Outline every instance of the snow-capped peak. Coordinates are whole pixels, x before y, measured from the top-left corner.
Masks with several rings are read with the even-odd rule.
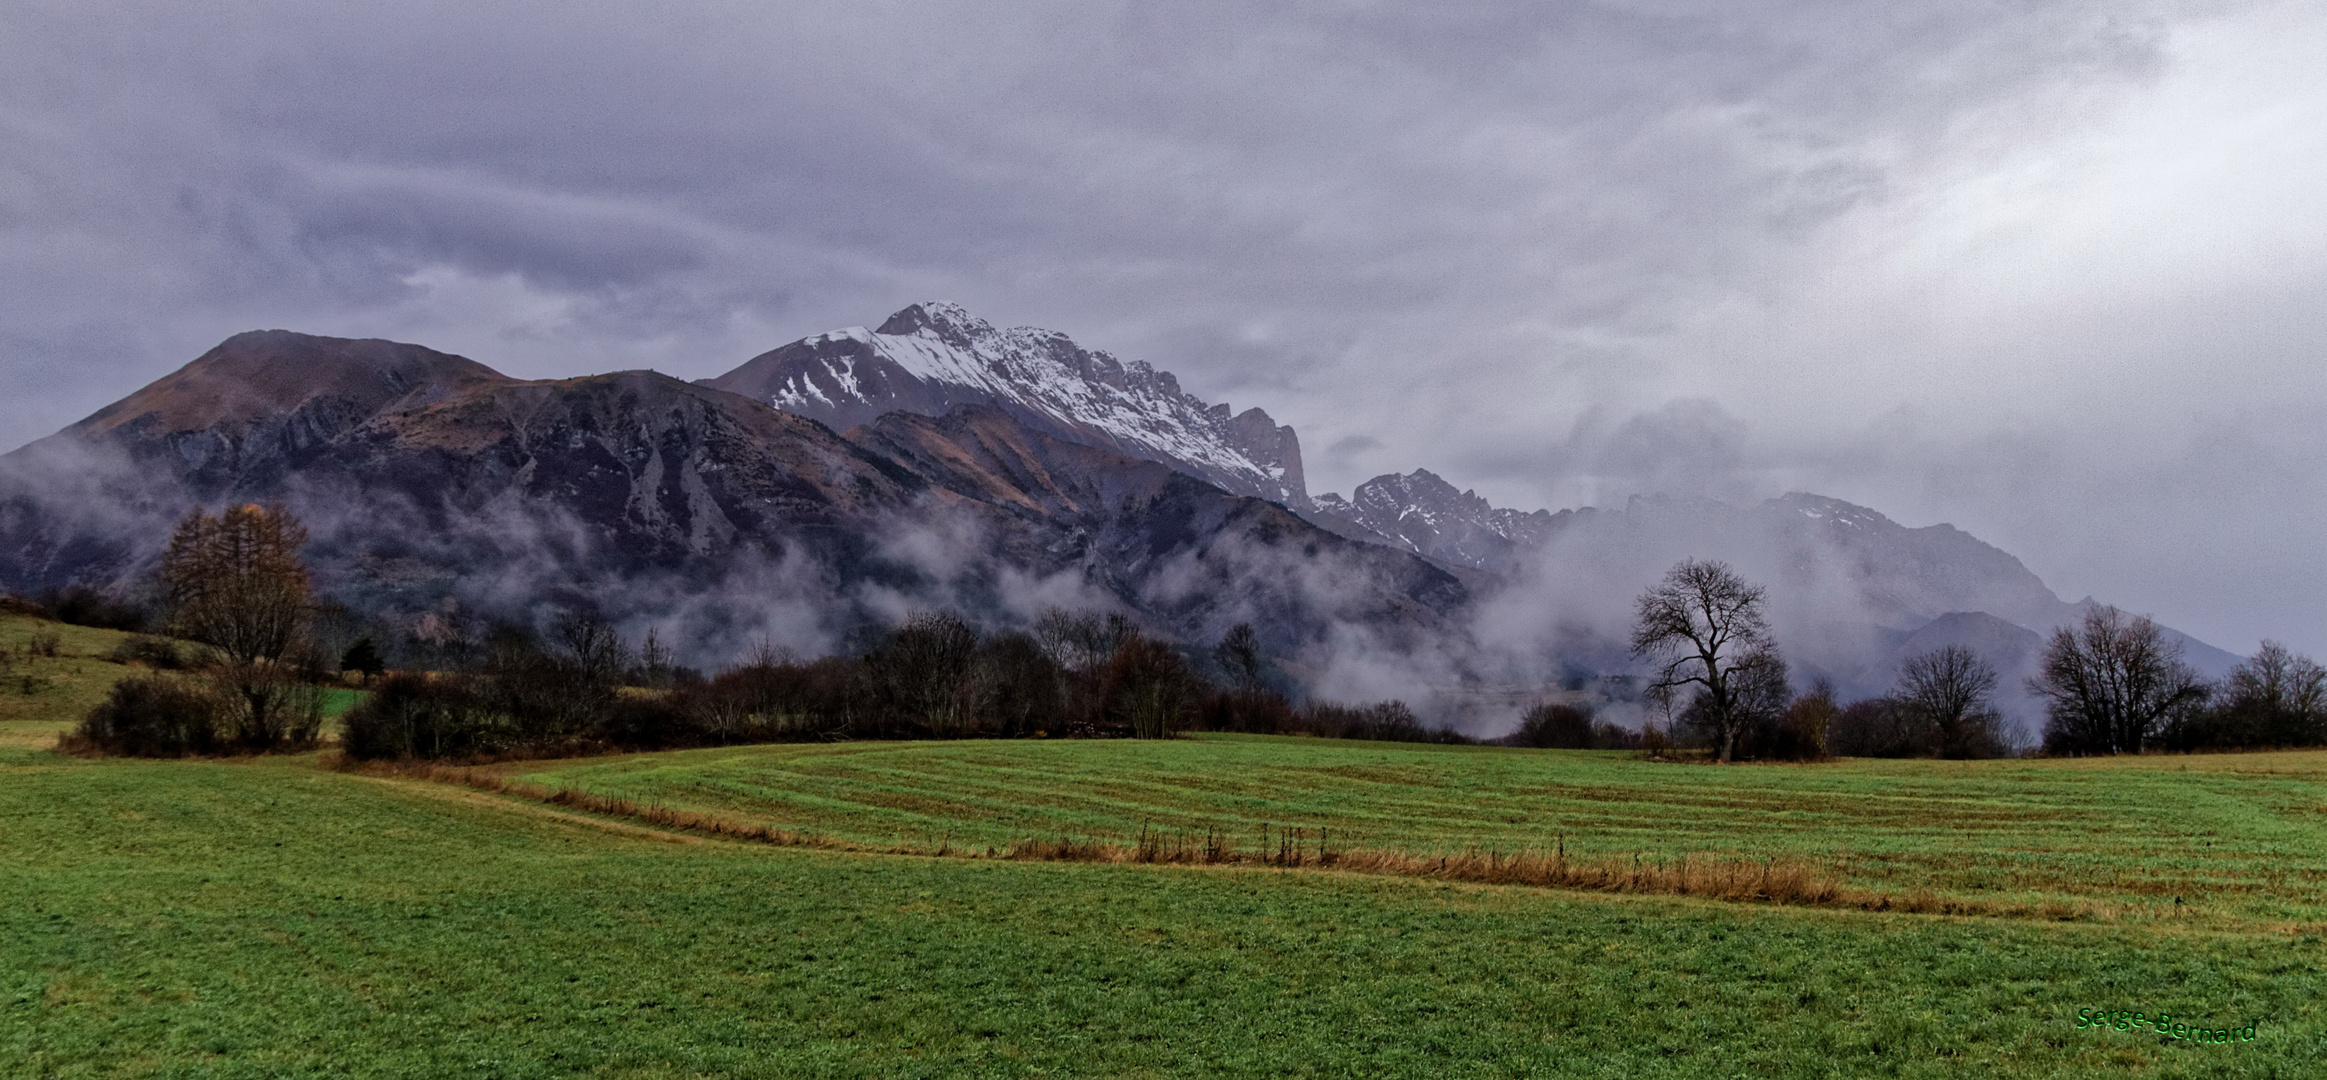
[[[1233,416],[1227,405],[1213,405],[1183,392],[1175,376],[1142,362],[1124,362],[1107,353],[1083,349],[1064,333],[1029,326],[1000,330],[957,304],[932,301],[903,308],[870,332],[859,326],[813,336],[772,351],[708,383],[844,429],[897,409],[936,416],[965,403],[993,404],[1062,435],[1173,465],[1237,493],[1269,498],[1300,509],[1308,504],[1296,435],[1255,408]]]

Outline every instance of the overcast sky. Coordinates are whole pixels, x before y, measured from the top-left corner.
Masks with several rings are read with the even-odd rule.
[[[1460,4],[920,3],[167,4],[0,1],[0,440],[14,446],[77,419],[243,329],[270,327],[416,341],[529,377],[643,367],[700,378],[804,334],[878,320],[917,299],[954,299],[999,325],[1036,324],[1176,372],[1194,394],[1263,408],[1299,429],[1318,492],[1422,465],[1509,506],[1619,505],[1633,491],[1700,492],[1735,501],[1801,488],[1868,504],[1911,526],[1950,521],[2017,554],[2068,599],[2093,593],[2241,652],[2267,636],[2327,655],[2327,394],[2327,4],[2293,3],[1664,2]]]

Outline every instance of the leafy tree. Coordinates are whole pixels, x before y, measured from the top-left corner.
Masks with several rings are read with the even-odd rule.
[[[1633,654],[1657,665],[1651,692],[1666,700],[1692,686],[1696,688],[1688,718],[1708,731],[1723,763],[1733,760],[1741,735],[1771,697],[1772,672],[1778,688],[1783,688],[1784,666],[1772,643],[1763,609],[1765,590],[1742,579],[1726,563],[1690,559],[1677,565],[1637,599],[1635,628],[1631,644]]]
[[[2090,609],[2079,627],[2058,628],[2046,644],[2041,675],[2030,680],[2029,687],[2047,702],[2046,748],[2059,754],[2138,754],[2174,713],[2203,704],[2210,688],[2182,659],[2180,645],[2166,640],[2160,628],[2147,617],[2129,617],[2112,606]]]

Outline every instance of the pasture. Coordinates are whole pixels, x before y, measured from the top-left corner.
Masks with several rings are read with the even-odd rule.
[[[2323,754],[1990,763],[1876,762],[1726,767],[1648,763],[1618,755],[1224,737],[1159,742],[890,743],[737,748],[492,766],[496,774],[888,847],[946,846],[948,857],[771,846],[674,831],[448,784],[336,771],[325,754],[219,761],[89,760],[46,749],[75,709],[129,669],[102,660],[111,639],[76,635],[60,656],[32,661],[36,691],[0,725],[0,1075],[12,1077],[557,1076],[809,1076],[2308,1077],[2327,1051],[2319,865]],[[1335,843],[1427,851],[1568,844],[1585,853],[1788,855],[1827,860],[1859,886],[2070,898],[2093,906],[2077,920],[1944,916],[1505,886],[1331,870],[1014,861],[983,857],[983,846],[1052,835],[1124,840],[1145,829],[1240,831],[1262,825],[1329,830]],[[2220,1045],[2076,1025],[2079,1010],[2138,1009],[2208,1026],[2255,1025],[2257,1039]]]

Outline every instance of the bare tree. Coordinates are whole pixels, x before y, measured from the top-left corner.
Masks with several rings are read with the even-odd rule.
[[[1106,718],[1127,727],[1135,738],[1171,738],[1183,728],[1196,703],[1198,682],[1178,653],[1165,643],[1134,633],[1120,644],[1104,670],[1101,697]]]
[[[1091,673],[1110,661],[1120,646],[1138,634],[1137,627],[1121,614],[1073,613],[1051,607],[1036,621],[1034,638],[1046,656],[1061,669],[1077,673]]]
[[[1814,682],[1810,690],[1790,702],[1772,724],[1763,754],[1794,760],[1821,760],[1829,756],[1829,733],[1841,712],[1831,680],[1821,677]]]
[[[2242,662],[2227,675],[2222,688],[2221,712],[2244,745],[2277,746],[2315,745],[2327,739],[2327,670],[2307,656],[2297,654],[2277,642],[2265,640],[2256,654]]]
[[[216,516],[197,509],[178,524],[159,566],[170,626],[177,635],[208,645],[236,664],[279,660],[301,642],[310,609],[309,576],[297,554],[308,538],[305,529],[284,507],[250,505],[231,508]]]
[[[555,627],[555,637],[573,668],[592,687],[612,688],[620,684],[632,667],[630,653],[612,624],[593,611],[569,611],[559,618]]]
[[[1064,702],[1057,668],[1031,635],[1013,630],[989,639],[979,648],[976,662],[977,680],[986,697],[979,710],[994,734],[1007,737],[1064,729]]]
[[[1066,671],[1082,671],[1088,667],[1088,658],[1083,655],[1081,644],[1083,637],[1080,621],[1088,617],[1054,607],[1046,610],[1036,621],[1033,634],[1038,645],[1053,664]]]
[[[1687,560],[1673,567],[1662,580],[1638,597],[1636,624],[1631,644],[1633,655],[1653,661],[1658,667],[1650,691],[1667,700],[1690,685],[1698,689],[1689,711],[1713,734],[1721,762],[1733,761],[1739,734],[1755,716],[1739,691],[1761,688],[1767,680],[1750,678],[1755,672],[1766,671],[1777,657],[1762,610],[1766,591],[1741,579],[1727,564],[1716,561]],[[1741,670],[1750,677],[1740,682]]]
[[[1946,758],[1993,757],[2002,753],[2002,744],[1997,728],[2002,718],[1991,702],[1998,678],[1994,668],[1967,647],[1950,645],[1907,659],[1893,694],[1912,722],[1927,735],[1931,752]]]
[[[308,537],[305,528],[284,507],[250,504],[213,515],[198,509],[179,522],[163,556],[158,572],[173,633],[210,647],[219,678],[234,689],[242,707],[236,741],[253,749],[313,741],[321,722],[320,699],[299,667],[317,666],[303,653],[311,607],[309,575],[298,554]]]
[[[945,736],[962,734],[970,727],[981,690],[972,664],[979,645],[977,632],[957,614],[925,612],[914,614],[867,658],[869,670],[905,713],[934,734]]]
[[[2180,645],[2167,641],[2159,627],[2147,617],[2129,617],[2114,607],[2104,606],[2089,610],[2080,626],[2057,629],[2046,646],[2041,676],[2029,680],[2029,688],[2047,701],[2046,746],[2056,752],[2079,754],[2138,753],[2174,712],[2203,703],[2211,688],[2182,660]]]
[[[1595,730],[1593,713],[1588,705],[1582,706],[1565,703],[1538,703],[1524,715],[1518,728],[1508,739],[1513,745],[1549,749],[1588,749],[1594,746]]]
[[[1234,689],[1248,692],[1260,689],[1262,685],[1263,661],[1257,634],[1249,623],[1238,623],[1223,636],[1213,650],[1214,660],[1228,677]]]

